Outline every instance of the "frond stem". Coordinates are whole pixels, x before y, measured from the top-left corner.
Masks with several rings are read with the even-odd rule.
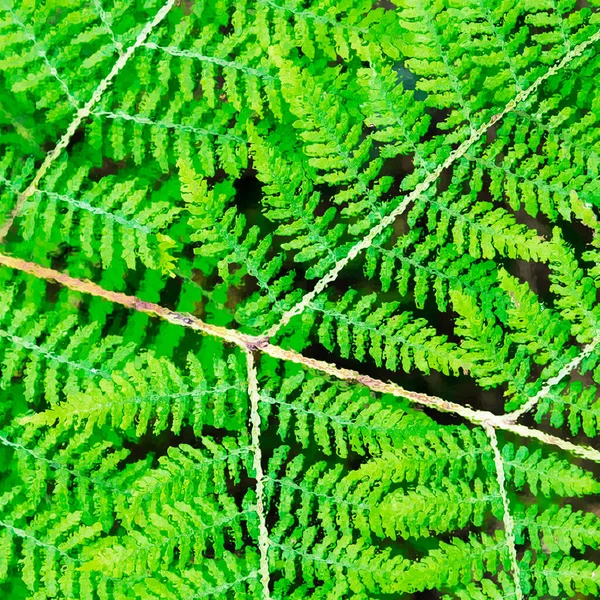
[[[269,584],[270,580],[268,554],[270,543],[266,522],[266,517],[264,503],[264,488],[265,476],[262,466],[262,454],[260,442],[260,436],[261,418],[259,413],[260,395],[258,387],[257,374],[254,355],[250,350],[245,351],[247,364],[248,390],[250,404],[251,436],[253,455],[253,464],[256,476],[256,510],[259,522],[259,537],[258,542],[260,557],[260,575],[263,591],[263,600],[270,600]]]
[[[4,240],[27,199],[37,191],[40,182],[50,168],[60,155],[63,149],[67,147],[73,136],[83,121],[90,116],[93,108],[101,99],[108,87],[130,59],[138,47],[142,45],[156,26],[162,21],[173,6],[177,0],[167,0],[166,4],[158,11],[153,19],[146,24],[133,43],[126,51],[121,54],[109,73],[100,83],[84,106],[78,110],[71,123],[52,151],[48,154],[28,187],[18,196],[17,201],[7,220],[0,229],[0,244]]]
[[[126,294],[107,290],[92,282],[80,280],[50,268],[0,253],[0,263],[9,267],[43,279],[56,281],[72,290],[92,295],[143,313],[158,317],[173,324],[190,328],[221,339],[237,346],[247,352],[259,351],[278,359],[293,362],[323,373],[340,380],[363,385],[376,392],[393,395],[407,400],[415,404],[458,415],[477,425],[486,425],[511,432],[519,436],[536,439],[544,443],[553,445],[585,459],[600,463],[600,451],[587,446],[577,445],[549,434],[517,424],[505,418],[487,411],[477,410],[433,396],[407,390],[392,382],[385,382],[349,369],[345,369],[328,362],[307,357],[296,351],[285,349],[270,343],[264,336],[256,336],[206,323],[190,314],[180,313]]]
[[[503,518],[505,534],[511,563],[512,574],[515,587],[515,593],[517,600],[523,600],[523,592],[521,588],[518,563],[517,559],[515,535],[515,524],[510,509],[506,486],[504,467],[504,463],[499,448],[495,429],[491,426],[485,425],[484,429],[488,435],[493,453],[497,481],[504,508]]]
[[[581,363],[587,356],[593,352],[600,343],[600,333],[592,341],[583,348],[581,352],[568,363],[553,377],[548,379],[543,387],[521,407],[501,417],[506,423],[514,423],[523,415],[530,411],[548,394],[553,387],[559,383],[574,370],[578,368]]]
[[[525,101],[550,77],[556,74],[591,45],[600,39],[600,29],[597,32],[576,46],[528,87],[520,92],[499,112],[493,115],[490,120],[476,129],[472,129],[471,134],[460,146],[450,153],[446,160],[440,164],[420,183],[402,201],[394,210],[380,220],[361,240],[351,247],[347,254],[335,263],[331,269],[316,283],[312,290],[305,294],[297,303],[284,313],[280,320],[271,327],[264,335],[270,339],[295,316],[301,314],[314,299],[318,295],[331,283],[336,280],[341,271],[362,251],[368,249],[379,235],[390,225],[440,177],[443,171],[451,167],[456,161],[465,156],[471,147],[495,124],[520,104]]]

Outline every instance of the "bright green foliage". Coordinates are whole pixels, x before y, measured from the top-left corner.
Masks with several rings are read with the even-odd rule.
[[[400,366],[405,372],[409,372],[415,367],[425,373],[429,373],[431,368],[446,374],[450,372],[457,374],[461,367],[466,371],[470,366],[469,360],[463,360],[463,351],[454,344],[447,341],[446,336],[438,336],[433,328],[428,327],[425,319],[414,319],[409,312],[396,313],[399,303],[378,303],[376,294],[371,294],[359,298],[352,289],[335,302],[318,300],[310,306],[303,320],[303,330],[309,335],[316,319],[318,323],[317,336],[320,343],[331,352],[338,347],[340,356],[347,358],[351,355],[362,361],[368,353],[378,367],[384,366],[391,371],[395,371]]]
[[[244,348],[9,268],[0,268],[0,597],[12,600],[353,599],[474,599],[598,597],[600,526],[592,498],[600,493],[597,469],[549,442],[549,434],[593,446],[600,430],[600,127],[599,1],[563,0],[171,0],[164,11],[160,0],[0,0],[0,227],[11,224],[0,251],[121,293],[177,311],[241,334],[263,335],[335,268],[341,267],[269,341],[306,357],[275,358],[256,349],[258,392],[252,395]],[[538,437],[497,429],[498,457],[480,420],[420,408],[371,377],[491,415],[534,404],[522,423],[539,431]],[[337,379],[312,358],[354,370]],[[389,224],[371,233],[393,211]]]

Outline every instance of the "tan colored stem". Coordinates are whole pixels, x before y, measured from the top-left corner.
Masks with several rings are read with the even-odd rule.
[[[55,281],[72,290],[92,295],[143,313],[158,317],[176,325],[187,327],[218,338],[236,345],[246,351],[259,351],[275,358],[296,363],[344,381],[361,384],[378,393],[390,394],[408,400],[413,403],[460,416],[474,424],[485,425],[511,432],[522,437],[532,438],[560,448],[583,458],[600,463],[600,452],[590,447],[577,445],[548,434],[520,425],[487,411],[477,410],[433,396],[407,390],[392,382],[385,382],[352,370],[338,367],[334,364],[304,356],[298,352],[282,348],[268,342],[265,337],[246,334],[219,326],[208,324],[191,315],[177,312],[123,293],[107,290],[94,283],[75,278],[50,268],[4,254],[0,253],[0,264],[32,275],[43,279]]]
[[[515,595],[518,600],[523,600],[523,593],[520,582],[520,572],[518,564],[516,546],[515,533],[515,523],[511,513],[505,478],[504,464],[499,447],[495,429],[487,425],[483,427],[489,439],[493,454],[496,471],[496,478],[503,504],[503,520],[506,540],[511,564],[511,568],[515,590]]]
[[[258,542],[260,557],[260,575],[263,592],[263,600],[271,600],[269,587],[270,577],[268,553],[270,543],[266,520],[264,501],[264,488],[265,476],[262,466],[262,452],[260,442],[260,434],[261,420],[259,412],[260,398],[254,354],[247,349],[245,352],[247,364],[248,390],[250,406],[251,435],[253,455],[253,462],[256,478],[256,511],[259,523],[259,537]]]

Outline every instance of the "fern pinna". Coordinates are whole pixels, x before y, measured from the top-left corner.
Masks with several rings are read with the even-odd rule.
[[[3,599],[141,599],[594,598],[600,595],[598,494],[600,350],[600,200],[599,2],[488,0],[253,0],[48,0],[0,0],[0,471],[0,589]]]

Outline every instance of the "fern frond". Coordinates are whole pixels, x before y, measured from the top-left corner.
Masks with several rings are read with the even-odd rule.
[[[452,588],[473,580],[481,580],[486,574],[495,575],[503,563],[508,564],[508,554],[503,533],[499,531],[492,537],[486,534],[470,535],[468,540],[454,538],[449,542],[440,542],[439,547],[429,552],[420,560],[412,564],[402,573],[398,573],[396,578],[386,590],[389,593],[412,593],[429,589],[443,589]]]
[[[177,244],[168,234],[167,228],[175,219],[179,210],[165,202],[156,201],[148,187],[135,180],[124,180],[109,176],[88,188],[86,183],[90,176],[90,167],[83,167],[69,174],[66,162],[58,165],[51,177],[47,177],[45,191],[35,192],[23,207],[22,214],[23,221],[21,229],[25,240],[46,240],[56,246],[65,242],[80,246],[85,257],[93,262],[101,262],[103,269],[109,269],[116,257],[120,258],[129,269],[135,269],[137,258],[148,267],[161,270],[166,273],[172,272],[174,267],[173,249]],[[67,194],[57,193],[53,189],[65,189]]]
[[[396,288],[401,296],[406,297],[411,293],[417,308],[423,309],[427,300],[432,294],[440,311],[446,312],[451,289],[463,290],[474,296],[489,294],[496,288],[497,268],[494,262],[478,260],[467,254],[461,254],[454,244],[448,244],[440,248],[432,237],[421,241],[421,229],[413,228],[405,235],[399,236],[393,248],[388,248],[381,244],[375,244],[366,252],[365,273],[370,279],[378,272],[382,291],[387,292]]]
[[[143,576],[133,587],[135,597],[148,597],[156,600],[163,598],[170,600],[177,600],[183,597],[192,599],[223,600],[231,598],[235,600],[250,600],[258,595],[260,584],[257,575],[258,557],[252,548],[247,548],[241,553],[225,552],[221,560],[211,562],[199,568],[186,569],[179,573],[165,572],[151,577]]]
[[[595,385],[585,387],[581,381],[572,381],[568,385],[562,384],[557,386],[541,400],[537,406],[535,417],[536,421],[541,422],[546,415],[550,415],[549,421],[552,426],[560,427],[567,423],[573,436],[582,431],[589,437],[595,436],[600,424],[600,404],[597,398],[597,389]]]
[[[466,371],[471,367],[460,348],[430,327],[425,319],[414,319],[409,312],[397,313],[398,303],[383,303],[375,293],[361,296],[352,290],[336,301],[320,297],[316,299],[302,317],[302,331],[307,337],[315,328],[317,340],[330,352],[337,348],[343,358],[351,357],[362,361],[368,353],[378,367],[383,366],[392,371],[400,369],[409,373],[414,367],[428,374],[431,368],[444,373],[458,373],[460,368]]]
[[[194,232],[190,237],[192,241],[200,243],[194,252],[203,258],[201,269],[207,275],[216,271],[223,283],[220,287],[224,292],[232,286],[241,287],[245,276],[250,275],[264,294],[251,297],[240,311],[242,319],[255,327],[264,323],[264,318],[256,322],[256,315],[261,314],[267,305],[275,312],[282,313],[296,295],[291,289],[292,277],[282,275],[283,255],[273,255],[271,248],[271,236],[261,237],[259,226],[246,227],[246,219],[231,206],[234,193],[234,187],[227,181],[209,190],[204,180],[198,178],[190,165],[182,161],[179,166],[184,198],[187,204],[187,210],[191,213],[190,226]]]
[[[498,255],[514,259],[533,260],[547,263],[550,253],[550,248],[540,236],[526,226],[518,222],[513,214],[501,207],[494,207],[492,203],[481,200],[479,195],[482,189],[484,172],[482,168],[471,168],[469,164],[462,161],[455,166],[447,189],[434,197],[430,190],[423,199],[418,200],[408,214],[408,224],[413,227],[425,214],[427,227],[441,245],[451,240],[461,252],[468,253],[476,258],[492,259]]]
[[[534,505],[528,508],[522,515],[516,517],[517,537],[523,541],[526,534],[530,541],[534,550],[540,552],[544,549],[553,554],[560,553],[568,554],[573,547],[582,552],[588,547],[596,549],[600,541],[600,524],[597,516],[592,513],[585,513],[581,511],[574,511],[569,504],[560,508],[554,505],[544,511]]]
[[[232,373],[241,374],[239,365],[232,355],[227,363],[215,363],[213,373],[206,375],[201,364],[191,353],[188,357],[188,373],[182,373],[168,360],[155,358],[150,354],[142,354],[135,360],[129,362],[121,369],[86,387],[85,391],[66,394],[66,400],[43,412],[23,418],[21,423],[36,427],[54,427],[57,434],[82,427],[89,433],[108,424],[123,431],[134,432],[136,437],[142,437],[150,428],[156,435],[168,428],[178,435],[183,426],[191,426],[198,433],[207,425],[215,427],[235,430],[245,421],[246,411],[243,389]]]
[[[316,171],[315,184],[325,184],[342,188],[331,199],[334,204],[344,205],[340,212],[342,216],[352,217],[364,213],[369,214],[376,209],[380,197],[389,190],[393,179],[388,176],[380,177],[375,181],[382,167],[382,160],[377,158],[369,160],[373,141],[369,135],[363,136],[362,124],[353,124],[352,113],[356,109],[349,100],[350,90],[346,90],[347,78],[340,77],[329,86],[318,85],[289,62],[280,64],[282,93],[290,105],[290,110],[296,119],[293,123],[302,142],[302,150],[308,157],[307,164]],[[354,236],[367,230],[369,218],[354,222],[349,230]]]
[[[305,275],[309,279],[322,276],[336,261],[342,253],[335,247],[347,228],[336,219],[337,211],[336,206],[330,206],[320,217],[316,219],[318,209],[325,201],[325,195],[320,192],[312,182],[312,178],[305,178],[305,172],[315,170],[308,164],[309,158],[300,153],[299,142],[291,144],[288,132],[272,132],[267,140],[255,129],[250,131],[250,151],[257,174],[257,178],[263,183],[263,213],[266,218],[278,224],[274,234],[287,239],[281,245],[282,250],[293,253],[294,262],[309,264]]]
[[[466,483],[452,484],[448,483],[433,491],[425,486],[417,486],[413,491],[392,492],[386,495],[377,509],[373,510],[370,516],[373,528],[384,532],[386,536],[394,540],[399,537],[405,539],[426,537],[463,528],[470,524],[478,528],[483,524],[485,515],[490,511],[497,517],[502,516],[502,503],[497,491],[487,490],[480,479],[474,479],[472,487]]]
[[[428,431],[413,435],[410,444],[403,442],[393,449],[374,458],[349,475],[350,480],[359,480],[365,476],[370,484],[379,483],[389,488],[402,483],[426,485],[435,483],[436,485],[446,481],[457,484],[462,481],[471,482],[482,468],[481,474],[494,472],[494,464],[488,449],[483,443],[486,438],[484,432],[480,429],[471,430],[464,427]]]
[[[119,366],[133,350],[132,346],[123,345],[117,352],[115,348],[122,339],[118,336],[106,336],[101,340],[101,330],[96,323],[81,325],[72,305],[66,302],[60,304],[64,311],[60,316],[56,313],[44,311],[43,299],[46,294],[46,286],[35,280],[17,278],[6,280],[1,294],[3,307],[0,313],[0,355],[3,366],[0,383],[6,390],[18,376],[23,396],[27,402],[38,402],[42,399],[53,405],[66,394],[86,387],[89,380],[108,379],[113,368]],[[38,314],[37,321],[31,317]]]
[[[586,461],[600,461],[592,445],[598,429],[600,243],[599,146],[600,2],[488,0],[219,0],[207,3],[190,0],[61,0],[41,5],[0,0],[0,298],[0,596],[16,600],[77,599],[345,600],[435,595],[446,598],[536,598],[598,595],[596,556],[600,530],[591,499],[600,485]],[[564,436],[587,435],[590,447]]]
[[[443,600],[449,600],[455,598],[462,600],[500,600],[517,598],[513,582],[510,581],[506,573],[500,572],[497,578],[499,583],[490,578],[482,578],[480,581],[471,583],[464,586],[456,586],[452,592],[443,596]],[[529,596],[532,600],[537,596]]]
[[[514,487],[521,490],[526,482],[532,493],[537,496],[538,490],[547,497],[554,495],[565,496],[580,496],[592,493],[597,493],[600,485],[594,478],[592,474],[551,454],[546,458],[541,450],[529,451],[525,445],[516,450],[512,444],[508,443],[502,448],[502,454],[508,478],[512,478]]]
[[[335,455],[345,459],[350,453],[377,455],[389,449],[416,431],[425,432],[433,425],[424,414],[400,406],[390,399],[374,399],[368,390],[336,385],[317,375],[308,376],[304,371],[293,367],[286,370],[281,380],[273,370],[269,370],[269,379],[265,380],[262,397],[262,416],[266,420],[276,413],[278,423],[277,434],[285,444],[293,437],[305,449],[316,443],[324,455]]]
[[[600,329],[598,318],[598,309],[596,303],[596,287],[592,278],[586,275],[585,271],[579,266],[573,254],[561,239],[559,231],[555,230],[556,241],[553,246],[553,259],[550,263],[551,275],[551,291],[556,294],[557,298],[556,304],[563,317],[572,324],[572,332],[579,342],[590,342]]]
[[[546,557],[540,554],[534,566],[533,583],[535,591],[540,595],[547,594],[558,597],[562,596],[573,597],[577,594],[597,594],[599,586],[597,582],[598,574],[598,568],[595,563],[585,560],[578,560],[570,556],[556,557]]]

